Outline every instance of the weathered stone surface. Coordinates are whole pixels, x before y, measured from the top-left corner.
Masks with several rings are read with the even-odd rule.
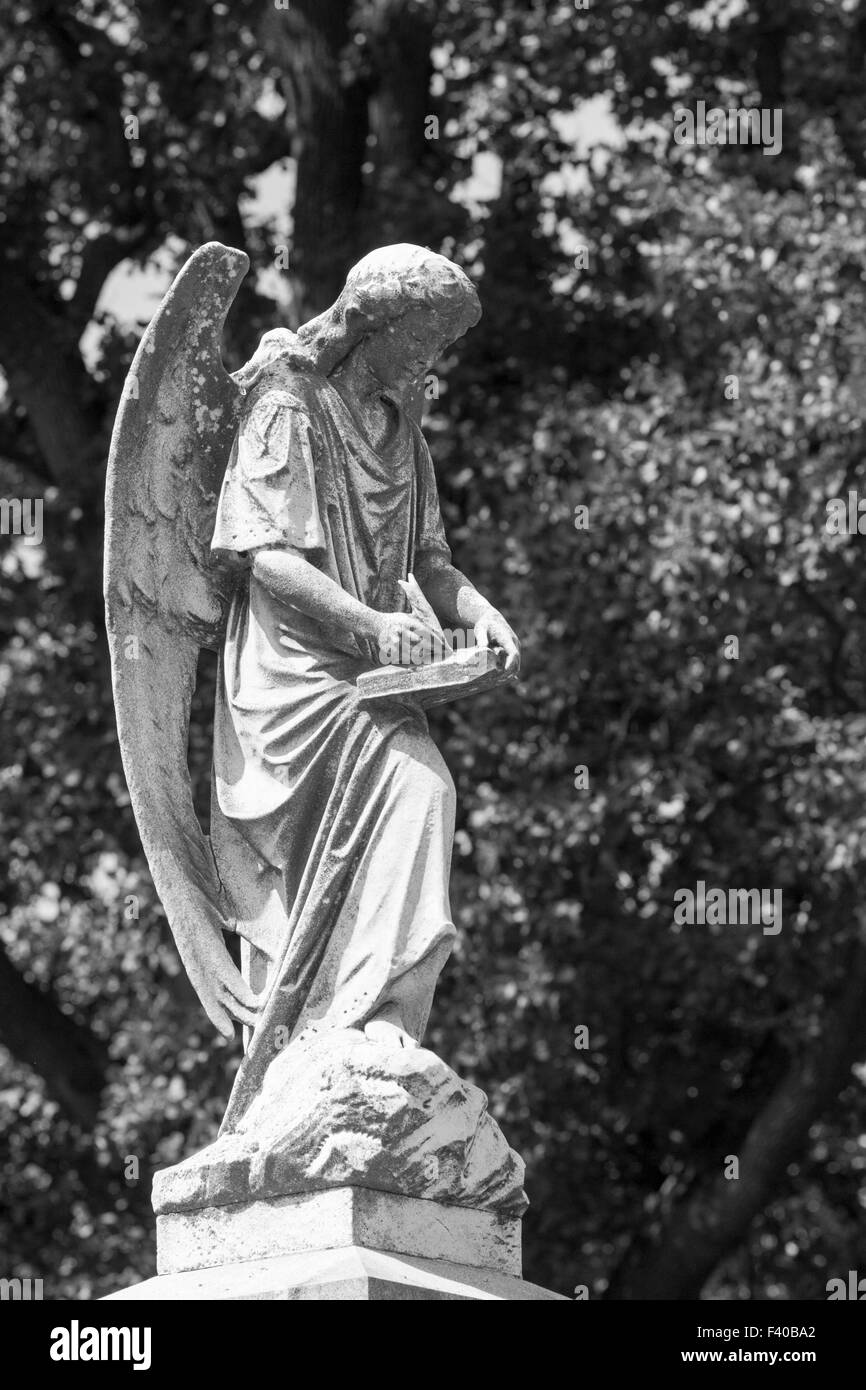
[[[158,1300],[391,1301],[570,1301],[558,1294],[499,1271],[479,1269],[447,1262],[411,1258],[353,1247],[336,1250],[305,1253],[157,1277],[107,1296],[111,1300],[151,1301]]]
[[[528,1204],[523,1190],[524,1165],[487,1112],[484,1092],[463,1081],[432,1052],[371,1039],[358,1029],[337,1030],[294,1043],[276,1056],[265,1076],[263,1087],[238,1129],[182,1163],[155,1175],[152,1197],[157,1214],[250,1201],[347,1186],[358,1186],[518,1217]]]
[[[113,432],[106,491],[106,615],[121,749],[142,843],[189,977],[210,1020],[226,1038],[243,1024],[245,1051],[216,1144],[156,1178],[153,1199],[172,1264],[268,1254],[268,1212],[283,1241],[301,1240],[301,1226],[281,1199],[353,1186],[425,1202],[428,1209],[401,1234],[390,1223],[330,1231],[329,1240],[376,1242],[467,1264],[513,1252],[481,1241],[478,1212],[514,1222],[524,1210],[523,1165],[486,1111],[486,1097],[418,1043],[425,1033],[438,977],[456,937],[449,895],[456,790],[422,713],[424,704],[485,688],[519,671],[519,642],[502,614],[451,563],[429,450],[406,409],[425,373],[481,315],[477,292],[461,268],[426,248],[402,243],[372,251],[351,269],[337,302],[298,331],[268,333],[250,363],[229,378],[219,357],[223,321],[248,263],[245,253],[213,243],[193,254],[160,307],[137,352]],[[191,704],[201,646],[222,648],[214,718],[213,796],[207,838],[195,816],[187,758]],[[473,651],[451,652],[442,623],[473,637]],[[240,969],[224,942],[228,931],[241,936]],[[376,674],[392,658],[407,671]],[[458,1215],[430,1217],[437,1203]],[[438,654],[437,670],[415,668]]]
[[[520,1219],[359,1188],[341,1188],[330,1191],[165,1214],[157,1218],[157,1271],[163,1275],[250,1260],[356,1245],[375,1250],[490,1269],[519,1276],[521,1272]]]
[[[470,648],[450,653],[440,660],[412,667],[389,666],[360,675],[357,684],[359,702],[367,704],[396,697],[411,697],[424,708],[483,692],[507,680],[501,655],[486,648]]]

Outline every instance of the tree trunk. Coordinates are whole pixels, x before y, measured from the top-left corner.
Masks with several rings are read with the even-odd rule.
[[[303,21],[303,51],[293,55],[300,107],[293,242],[291,269],[299,287],[299,310],[302,321],[317,314],[333,302],[343,284],[347,269],[359,255],[359,218],[363,192],[363,166],[368,130],[367,91],[364,80],[341,80],[340,59],[349,37],[349,17],[352,7],[348,0],[297,0],[294,9]]]
[[[751,1125],[739,1156],[739,1178],[723,1177],[725,1155],[718,1154],[719,1175],[672,1213],[656,1242],[637,1242],[626,1255],[608,1288],[607,1299],[681,1300],[698,1298],[702,1288],[719,1263],[743,1241],[751,1222],[777,1191],[787,1168],[805,1146],[810,1128],[847,1082],[852,1065],[866,1055],[866,948],[857,947],[843,992],[827,1006],[823,1033],[806,1054],[798,1056]]]
[[[65,346],[65,326],[23,280],[19,267],[8,258],[0,260],[0,299],[4,306],[0,321],[0,361],[8,380],[10,393],[25,411],[53,481],[64,489],[64,503],[70,505],[101,481],[101,470],[96,469],[95,452],[100,438],[98,417],[91,408],[91,382],[76,351]]]
[[[24,979],[4,952],[0,949],[0,1041],[17,1060],[32,1068],[43,1079],[48,1093],[61,1106],[68,1118],[86,1130],[91,1130],[97,1117],[100,1093],[104,1085],[109,1060],[106,1047],[91,1031],[61,1011],[50,995]]]

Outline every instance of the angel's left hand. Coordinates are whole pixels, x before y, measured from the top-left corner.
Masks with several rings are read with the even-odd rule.
[[[506,657],[505,670],[507,674],[516,676],[520,670],[521,658],[519,640],[501,613],[490,607],[474,625],[475,639],[478,645],[502,650]]]

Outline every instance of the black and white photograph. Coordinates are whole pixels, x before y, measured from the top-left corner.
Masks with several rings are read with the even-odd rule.
[[[700,1363],[830,1366],[855,1336],[852,1315],[826,1305],[866,1301],[866,0],[0,0],[0,1326],[27,1366],[60,1377],[102,1362],[162,1377],[188,1338],[187,1371],[217,1371],[295,1322],[264,1304],[322,1301],[567,1301],[590,1365],[646,1373]],[[212,1301],[232,1302],[237,1336],[215,1333]]]

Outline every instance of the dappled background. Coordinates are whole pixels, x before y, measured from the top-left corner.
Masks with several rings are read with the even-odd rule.
[[[101,599],[102,494],[108,439],[125,371],[145,321],[188,251],[213,237],[248,251],[254,266],[228,325],[226,361],[238,366],[268,326],[303,321],[332,300],[350,263],[385,241],[418,240],[459,260],[479,284],[484,319],[439,368],[425,419],[455,559],[502,608],[526,643],[520,685],[436,713],[435,728],[460,792],[452,899],[461,939],[440,986],[428,1041],[460,1073],[482,1085],[510,1141],[528,1160],[525,1275],[566,1294],[583,1284],[593,1298],[824,1298],[827,1279],[866,1269],[865,538],[827,535],[826,501],[863,485],[866,426],[866,6],[858,0],[592,0],[584,10],[570,0],[291,0],[2,1],[0,51],[0,496],[44,500],[42,545],[0,535],[0,1276],[43,1277],[46,1297],[92,1297],[154,1273],[151,1173],[214,1138],[240,1050],[214,1035],[185,980],[142,856],[116,747]],[[781,108],[783,151],[674,144],[674,110],[696,104]],[[673,925],[673,894],[697,883],[783,890],[783,929]],[[212,671],[205,663],[189,759],[206,813]]]

